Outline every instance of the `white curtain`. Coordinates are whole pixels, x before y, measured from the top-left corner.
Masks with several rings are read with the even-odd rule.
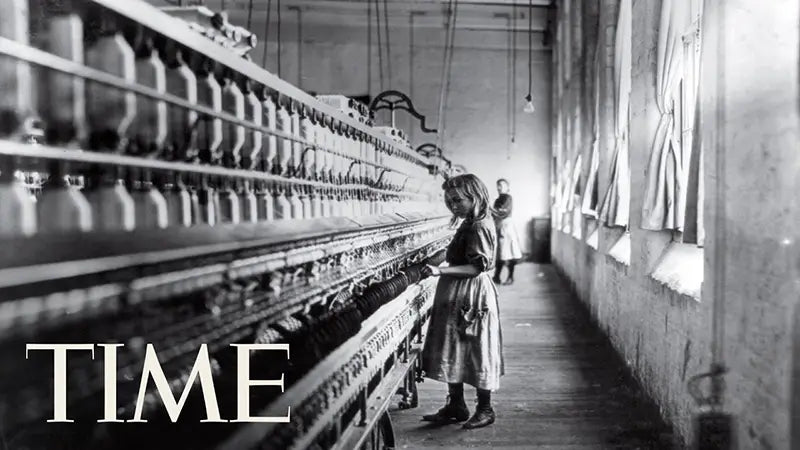
[[[627,227],[629,222],[630,186],[630,171],[628,157],[628,130],[630,102],[632,57],[632,0],[621,0],[615,39],[614,58],[616,103],[615,126],[615,146],[610,183],[603,200],[600,213],[600,219],[608,226],[616,226]]]
[[[569,223],[567,232],[575,234],[580,228],[580,183],[582,167],[582,155],[578,154],[571,168],[572,172],[567,185],[567,211],[564,220]]]
[[[598,201],[597,194],[598,184],[597,174],[599,166],[599,144],[597,140],[594,140],[592,144],[591,153],[590,171],[587,180],[584,192],[582,198],[581,213],[589,217],[596,218],[598,217]]]
[[[566,160],[560,174],[559,191],[559,199],[558,203],[559,205],[558,212],[560,217],[561,229],[565,231],[565,226],[570,222],[566,219],[568,211],[568,205],[570,197],[569,191],[571,184],[570,180],[572,174],[570,161]]]
[[[573,215],[573,211],[577,204],[575,192],[579,180],[581,159],[579,154],[574,161],[567,160],[563,169],[561,179],[560,199],[561,229],[566,233],[570,233],[572,229]]]
[[[599,148],[600,130],[599,123],[600,101],[600,73],[601,67],[600,62],[601,48],[598,41],[597,49],[596,49],[593,68],[594,78],[592,125],[593,127],[593,139],[591,147],[591,152],[590,169],[582,199],[581,213],[587,216],[594,218],[598,218],[598,185],[597,174],[599,166]]]
[[[682,158],[676,134],[675,119],[673,112],[674,102],[683,73],[683,36],[689,24],[689,0],[663,0],[661,13],[657,54],[657,105],[661,115],[649,160],[641,227],[650,230],[675,229],[682,230],[686,200]]]
[[[572,166],[572,173],[569,182],[567,196],[568,194],[567,210],[571,212],[577,207],[580,201],[580,179],[582,167],[582,155],[578,154]]]
[[[554,224],[557,229],[560,229],[562,209],[561,181],[561,170],[558,168],[556,168],[555,173],[554,199],[553,212],[553,216]]]

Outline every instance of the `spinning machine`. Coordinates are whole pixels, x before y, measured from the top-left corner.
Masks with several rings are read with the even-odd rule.
[[[396,392],[402,393],[401,407],[415,407],[419,351],[436,281],[419,275],[424,263],[439,264],[452,232],[441,199],[439,171],[431,161],[411,151],[408,145],[377,130],[363,105],[335,96],[313,97],[246,60],[256,36],[206,9],[159,9],[139,0],[8,0],[0,17],[0,360],[0,449],[113,449],[171,448],[204,449],[323,449],[384,448],[394,446],[391,421],[386,411]],[[289,344],[289,352],[250,352],[246,360],[250,380],[283,379],[285,392],[275,386],[250,386],[246,402],[250,416],[289,416],[288,423],[236,422],[241,361],[233,344]],[[68,352],[66,378],[66,423],[54,422],[54,352],[26,351],[26,344],[94,343],[94,352]],[[207,348],[221,423],[207,423],[207,403],[194,369],[203,349]],[[180,412],[175,422],[143,364],[151,346]],[[116,393],[109,408],[108,380],[115,381]],[[108,344],[117,344],[114,360],[108,361]],[[120,423],[102,422],[111,413]]]

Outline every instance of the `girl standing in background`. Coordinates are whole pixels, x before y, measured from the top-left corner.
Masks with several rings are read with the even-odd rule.
[[[501,283],[500,277],[503,266],[507,264],[508,270],[508,277],[504,284],[511,285],[514,281],[514,269],[516,264],[522,257],[521,247],[519,242],[519,238],[515,229],[511,218],[512,210],[512,198],[509,193],[510,187],[507,179],[498,179],[497,184],[498,198],[494,201],[493,214],[497,231],[498,243],[498,250],[497,261],[493,281],[497,284]]]

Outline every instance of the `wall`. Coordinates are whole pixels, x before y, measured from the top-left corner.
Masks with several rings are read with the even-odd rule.
[[[550,50],[541,46],[542,33],[535,33],[532,59],[534,114],[522,114],[527,90],[527,33],[517,32],[515,80],[510,77],[510,34],[506,32],[457,29],[451,81],[445,113],[445,133],[442,145],[447,157],[479,176],[486,183],[492,198],[496,197],[495,180],[502,177],[509,179],[515,200],[514,218],[527,254],[531,245],[528,232],[532,218],[549,216],[550,84],[552,80]],[[366,16],[327,14],[323,23],[310,12],[304,11],[301,50],[298,54],[296,12],[283,11],[282,16],[281,77],[309,92],[375,96],[382,90],[378,67],[379,59],[374,24],[372,30],[372,54],[368,56]],[[397,89],[409,95],[418,111],[427,117],[428,128],[437,127],[443,55],[444,27],[415,27],[412,50],[408,15],[400,17],[390,11],[391,85],[388,81],[388,65],[384,54],[384,89]],[[401,111],[397,113],[397,125],[409,133],[413,146],[436,141],[436,135],[422,133],[416,120]],[[269,37],[266,68],[277,73],[277,46],[274,26]],[[252,30],[264,30],[265,17],[263,11],[252,18]],[[241,11],[231,10],[231,21],[243,21],[247,15]],[[264,54],[261,44],[252,53],[254,60],[260,63]],[[513,123],[509,107],[514,107]],[[511,142],[512,129],[516,138]],[[508,13],[511,8],[500,8]]]
[[[798,260],[800,153],[796,143],[800,140],[800,114],[798,114],[798,44],[800,13],[796,0],[754,4],[743,0],[705,3],[701,81],[701,133],[704,150],[705,211],[706,240],[702,255],[704,280],[698,297],[682,294],[651,276],[666,254],[677,246],[670,233],[640,230],[646,168],[658,115],[655,107],[656,57],[661,0],[633,0],[633,70],[632,71],[630,166],[631,165],[631,254],[629,263],[610,256],[608,251],[623,232],[601,226],[599,251],[585,242],[557,230],[552,231],[554,260],[647,391],[658,402],[664,415],[674,425],[678,439],[686,446],[694,438],[692,419],[698,410],[687,389],[688,378],[707,371],[711,362],[711,340],[721,344],[726,368],[723,408],[733,414],[737,448],[797,449],[798,442],[790,442],[792,432],[790,409],[800,410],[800,405],[791,406],[793,318],[798,308],[800,260]],[[560,2],[559,25],[573,29],[576,20],[599,20],[601,51],[611,51],[618,0],[582,2],[581,8],[564,11],[569,2]],[[563,96],[554,99],[558,118],[574,117],[585,92],[579,87],[590,82],[586,73],[566,83]],[[580,151],[588,158],[580,128],[553,145],[554,155],[573,156]],[[612,88],[601,80],[601,130],[610,124],[613,99],[607,91]],[[588,45],[573,33],[573,74],[587,63],[580,47]],[[606,185],[610,154],[605,140],[601,139],[601,193]],[[713,315],[723,319],[723,329],[714,334]],[[600,12],[596,17],[586,3],[600,3]],[[584,231],[594,224],[584,219]]]
[[[721,113],[714,116],[716,127],[704,139],[716,144],[719,150],[705,160],[709,167],[722,167],[726,190],[718,194],[726,202],[721,205],[724,231],[718,244],[720,256],[725,262],[719,282],[724,288],[722,302],[725,325],[725,354],[729,362],[727,406],[738,415],[739,437],[742,448],[798,448],[799,442],[788,443],[791,360],[792,311],[798,307],[800,280],[799,240],[800,206],[797,199],[800,188],[800,119],[798,113],[798,72],[800,5],[797,1],[783,0],[755,7],[746,0],[727,1],[711,11],[720,33],[716,43],[722,49],[716,60],[716,71],[708,77],[708,84],[714,84],[718,95],[704,100]],[[717,274],[707,269],[707,277]]]

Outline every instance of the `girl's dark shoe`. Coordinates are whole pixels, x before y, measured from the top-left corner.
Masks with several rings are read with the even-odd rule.
[[[495,422],[495,414],[492,407],[479,407],[476,411],[474,415],[466,422],[461,426],[465,429],[472,429],[484,427],[489,425]]]
[[[499,277],[494,277],[492,278],[493,282],[497,285],[500,285],[501,283],[501,281]]]
[[[434,414],[424,415],[422,418],[423,421],[440,423],[459,422],[466,421],[469,417],[469,411],[463,399],[459,402],[448,399],[447,404]]]

